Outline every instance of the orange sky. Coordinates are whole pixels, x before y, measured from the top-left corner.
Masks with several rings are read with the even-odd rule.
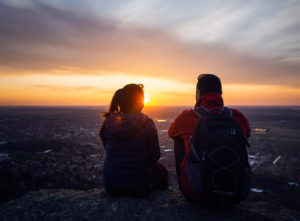
[[[167,105],[172,106],[189,105],[193,105],[195,101],[195,82],[185,82],[164,78],[118,74],[118,75],[89,76],[73,75],[68,75],[60,76],[54,75],[30,76],[10,76],[2,78],[0,90],[0,100],[2,105],[109,105],[112,96],[115,90],[122,87],[128,83],[143,83],[145,88],[145,92],[151,101],[146,105]],[[299,105],[300,97],[300,89],[286,86],[259,85],[251,84],[223,84],[223,94],[225,105]]]
[[[143,83],[150,101],[148,105],[193,105],[195,101],[195,88],[197,76],[202,73],[212,73],[219,76],[223,84],[223,93],[225,105],[300,105],[300,51],[298,47],[300,32],[297,28],[300,24],[300,16],[295,11],[300,8],[300,2],[285,2],[267,5],[242,1],[234,1],[226,3],[219,2],[204,4],[196,1],[183,5],[178,1],[176,6],[170,1],[166,1],[164,5],[159,5],[160,11],[154,0],[147,3],[126,1],[104,4],[87,2],[83,4],[79,1],[70,6],[69,1],[46,1],[39,3],[32,1],[0,1],[0,105],[108,105],[114,92],[128,83]]]

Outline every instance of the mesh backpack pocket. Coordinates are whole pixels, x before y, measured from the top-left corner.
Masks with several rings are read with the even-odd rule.
[[[204,191],[203,177],[204,175],[203,167],[198,163],[193,163],[187,162],[186,165],[186,172],[188,179],[189,182],[193,188],[195,190],[200,193],[203,193]]]

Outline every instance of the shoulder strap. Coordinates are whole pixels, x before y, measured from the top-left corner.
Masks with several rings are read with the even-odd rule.
[[[198,107],[195,107],[193,111],[201,118],[203,116],[209,113],[209,109],[208,111],[205,107],[201,106],[196,106]]]
[[[208,109],[207,109],[203,106],[198,106],[196,107],[195,107],[193,111],[195,112],[200,119],[204,116],[209,114],[210,113]],[[200,162],[200,157],[197,153],[197,152],[194,146],[193,137],[194,136],[193,134],[190,138],[189,144],[191,148],[191,151],[198,162]],[[198,121],[197,128],[199,123]]]
[[[198,154],[197,153],[196,149],[195,149],[193,141],[192,142],[193,137],[191,135],[189,144],[191,147],[192,153],[193,153],[197,161],[200,162],[200,158]]]
[[[224,106],[223,109],[223,113],[228,116],[232,117],[233,115],[233,113],[231,109],[227,107]]]
[[[207,109],[203,106],[199,106],[194,108],[194,112],[200,117],[204,116],[205,115],[213,112],[216,111],[220,113],[223,113],[231,117],[232,117],[232,110],[229,108],[224,106],[223,108],[219,109],[213,109],[209,110]]]

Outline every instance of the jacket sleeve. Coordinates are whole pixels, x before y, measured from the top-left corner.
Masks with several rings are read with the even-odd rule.
[[[174,140],[174,148],[175,162],[176,170],[178,179],[180,179],[180,172],[181,174],[180,167],[181,163],[184,158],[185,154],[185,147],[184,140],[180,137],[175,137]]]
[[[175,139],[173,138],[178,137],[182,135],[182,125],[184,121],[185,117],[184,112],[182,114],[178,115],[175,119],[171,124],[168,130],[168,135],[169,137]]]
[[[233,117],[239,124],[243,132],[244,136],[249,137],[250,137],[250,135],[251,131],[249,122],[247,118],[239,111],[235,109],[232,109],[233,113]]]
[[[154,165],[159,159],[161,154],[160,149],[158,138],[157,130],[153,121],[151,119],[148,124],[149,133],[147,133],[147,148],[148,162],[150,166]]]

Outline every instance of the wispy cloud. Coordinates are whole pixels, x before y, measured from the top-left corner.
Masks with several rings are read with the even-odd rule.
[[[298,5],[294,3],[288,3],[284,10],[277,13],[274,20],[262,20],[261,24],[256,24],[259,20],[255,19],[257,5],[231,4],[212,13],[194,20],[188,16],[178,16],[182,19],[176,22],[181,24],[179,31],[182,36],[191,33],[195,35],[194,41],[187,41],[175,35],[171,20],[171,28],[164,28],[164,26],[127,26],[117,17],[102,16],[97,17],[79,14],[64,7],[52,6],[48,4],[28,1],[32,3],[19,7],[0,2],[0,75],[15,74],[95,74],[100,75],[106,72],[124,72],[137,75],[156,76],[187,81],[193,81],[198,73],[205,72],[219,73],[225,83],[280,84],[300,87],[300,64],[297,60],[300,52],[285,42],[293,43],[299,39],[298,23],[292,20],[285,25],[280,23],[288,16],[288,8]],[[273,51],[279,50],[274,45],[281,43],[281,47],[286,47],[285,53],[265,58],[260,54],[260,47]],[[249,53],[234,47],[236,45],[243,47],[243,42],[252,48]],[[137,4],[136,14],[158,4],[154,2],[140,9]],[[282,36],[281,40],[271,38],[266,32]],[[171,16],[174,22],[180,10],[178,8]],[[134,13],[128,21],[131,25],[136,20]],[[205,36],[209,39],[216,39],[212,42],[202,41]],[[123,16],[129,9],[123,8]],[[227,42],[230,38],[234,39],[232,43]],[[118,9],[122,12],[122,7],[118,4]],[[157,12],[162,14],[166,8],[162,6],[164,10]],[[270,5],[269,14],[270,18],[272,9]],[[241,22],[237,22],[239,18],[243,18]],[[233,35],[238,31],[237,38]],[[246,11],[250,6],[250,12]],[[279,23],[279,29],[275,24]],[[249,18],[253,16],[253,21]],[[260,42],[257,46],[255,42]],[[259,53],[254,53],[255,49]],[[263,12],[258,15],[262,16]],[[146,19],[143,24],[147,23]]]
[[[187,93],[173,92],[165,92],[162,94],[172,96],[179,96],[188,97],[192,97],[196,95],[194,94]]]
[[[32,85],[31,88],[45,90],[58,91],[62,91],[66,92],[70,91],[74,92],[72,91],[82,91],[98,89],[100,88],[92,87],[88,87],[82,86],[84,87],[68,86],[62,86],[46,85]]]
[[[40,90],[44,90],[54,92],[54,91],[59,92],[59,91],[64,92],[80,92],[91,91],[102,94],[107,94],[111,95],[115,92],[112,90],[108,90],[100,87],[84,86],[75,86],[57,85],[32,85],[28,87],[31,89]]]

